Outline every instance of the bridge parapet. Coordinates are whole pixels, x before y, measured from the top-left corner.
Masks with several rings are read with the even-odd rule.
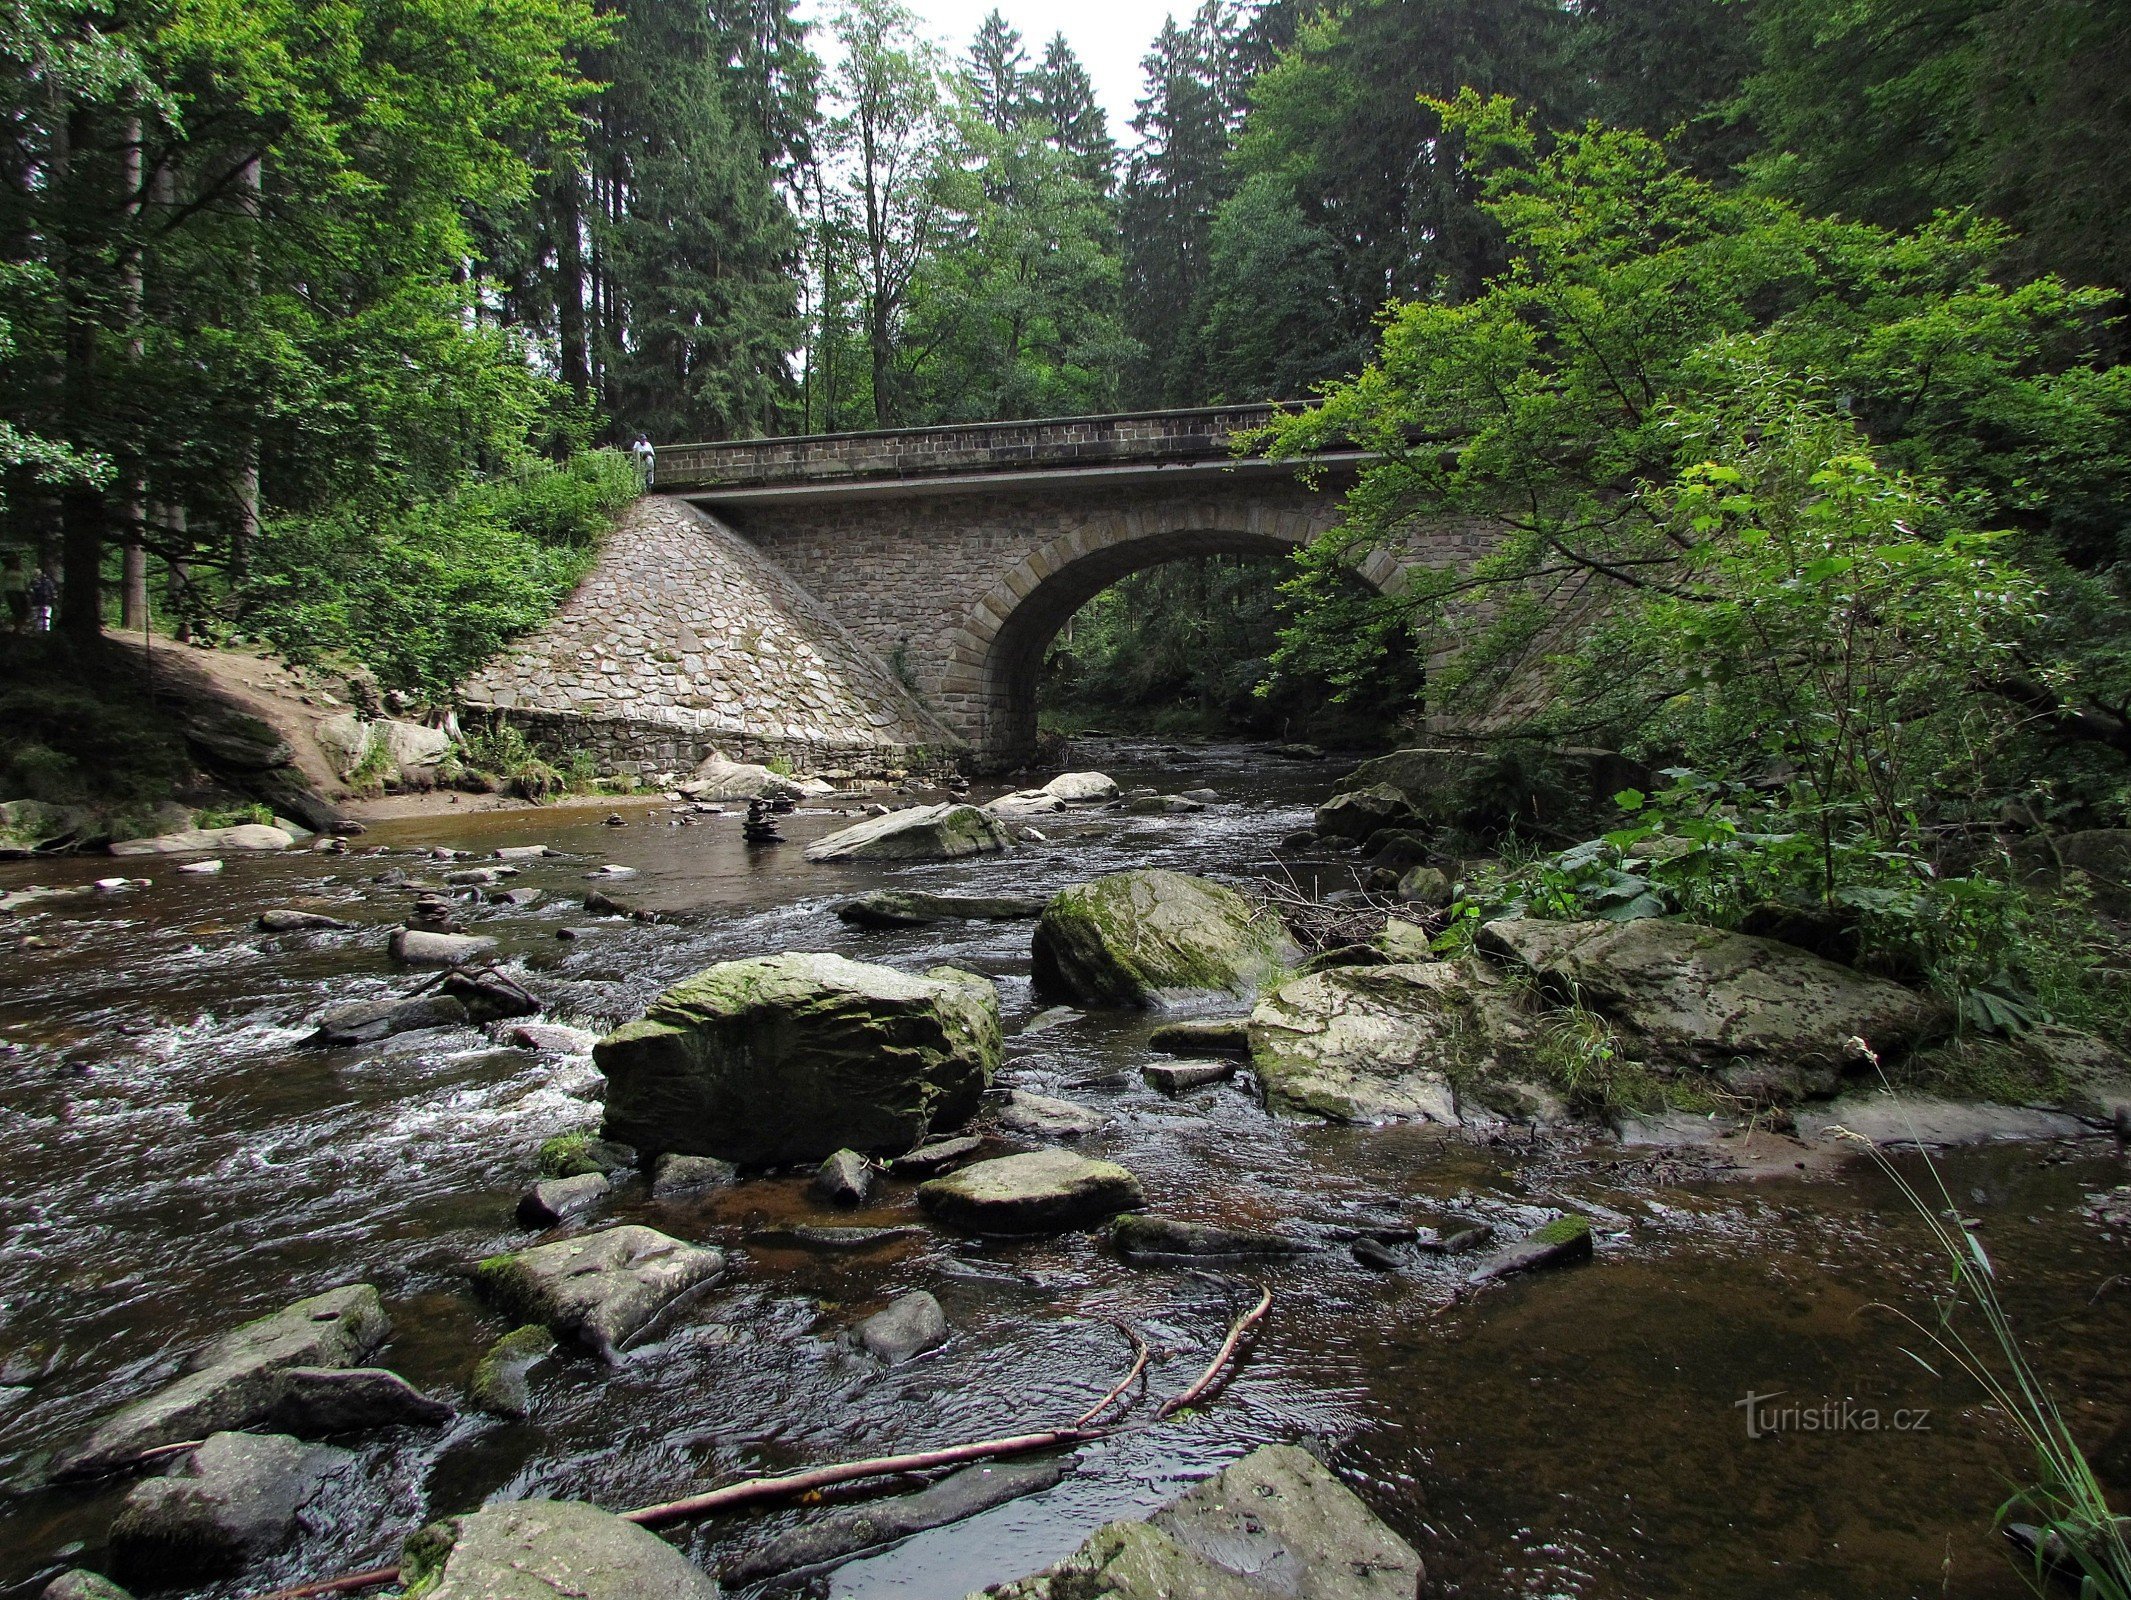
[[[944,476],[1223,461],[1233,456],[1232,434],[1265,423],[1280,409],[1270,403],[1129,414],[939,426],[866,432],[669,445],[658,448],[654,466],[656,487],[668,491],[832,482],[905,481]]]

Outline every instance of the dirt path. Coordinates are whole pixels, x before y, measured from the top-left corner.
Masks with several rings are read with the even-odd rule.
[[[173,685],[184,698],[229,703],[269,724],[286,740],[294,753],[294,764],[306,783],[337,805],[350,797],[315,736],[317,722],[351,708],[324,684],[324,675],[309,673],[252,650],[237,648],[203,649],[157,637],[146,647],[137,639],[112,633],[105,636],[109,646],[146,659],[146,668],[161,684]]]

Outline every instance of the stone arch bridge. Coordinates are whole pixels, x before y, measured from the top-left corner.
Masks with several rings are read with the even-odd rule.
[[[948,747],[977,769],[1011,768],[1035,747],[1037,677],[1047,642],[1082,603],[1130,572],[1186,556],[1284,553],[1328,530],[1361,456],[1321,457],[1318,483],[1302,483],[1293,464],[1234,456],[1231,434],[1267,420],[1271,408],[1250,406],[668,446],[657,453],[653,494],[622,520],[594,572],[552,623],[479,672],[463,691],[468,705],[506,711],[552,745],[596,748],[610,765],[657,771],[691,763],[712,748],[756,759],[783,753],[802,769],[892,763]],[[1480,542],[1474,531],[1444,528],[1406,555],[1432,564],[1470,559]],[[1396,584],[1402,562],[1380,552],[1356,570],[1378,588]]]

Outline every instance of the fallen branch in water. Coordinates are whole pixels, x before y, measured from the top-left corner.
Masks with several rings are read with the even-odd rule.
[[[1164,1420],[1194,1403],[1216,1383],[1245,1334],[1264,1317],[1270,1308],[1272,1297],[1270,1287],[1262,1288],[1259,1301],[1233,1324],[1213,1360],[1195,1383],[1182,1394],[1164,1403],[1158,1410],[1156,1420]]]
[[[1136,1351],[1127,1374],[1069,1426],[916,1452],[853,1461],[779,1476],[751,1479],[666,1502],[619,1513],[620,1518],[649,1528],[773,1500],[778,1500],[861,1479],[921,1471],[1038,1452],[1108,1438],[1124,1430],[1122,1421],[1094,1428],[1086,1425],[1117,1401],[1143,1373],[1150,1359],[1150,1350],[1138,1332],[1120,1323]],[[1184,1393],[1161,1407],[1155,1420],[1160,1421],[1202,1397],[1214,1385],[1247,1331],[1263,1318],[1271,1305],[1271,1290],[1265,1288],[1256,1305],[1233,1324],[1210,1365]],[[255,1600],[302,1600],[384,1586],[400,1580],[397,1566],[377,1568],[277,1590]]]

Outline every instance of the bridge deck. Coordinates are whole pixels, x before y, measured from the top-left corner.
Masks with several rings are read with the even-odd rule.
[[[994,486],[1053,477],[1135,478],[1192,469],[1258,468],[1292,471],[1291,465],[1237,460],[1233,434],[1263,424],[1281,409],[1269,403],[1144,413],[951,425],[866,432],[669,445],[657,449],[654,486],[698,499],[729,502],[833,493],[844,496]]]

